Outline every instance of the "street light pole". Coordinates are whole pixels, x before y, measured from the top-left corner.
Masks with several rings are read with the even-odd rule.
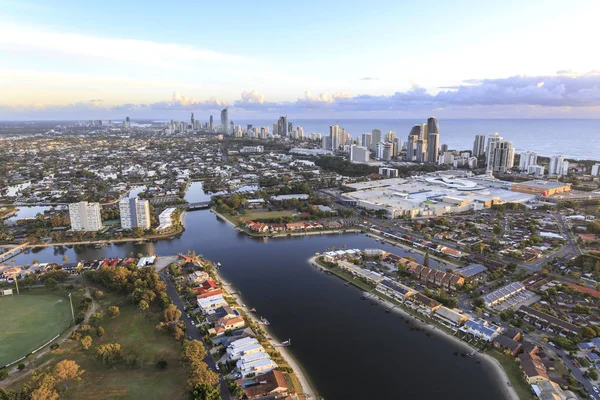
[[[18,275],[19,274],[15,275],[15,280],[17,295],[21,294],[19,293],[18,280]]]
[[[72,319],[74,325],[75,323],[74,311],[73,309],[72,298],[71,293],[69,293],[70,304],[72,315]]]

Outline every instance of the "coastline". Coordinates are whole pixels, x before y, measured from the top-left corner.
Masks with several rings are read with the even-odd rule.
[[[391,303],[371,292],[371,296],[376,297],[382,305],[391,309],[392,312],[403,316],[410,319],[421,328],[433,333],[437,336],[442,339],[448,340],[458,345],[466,351],[470,352],[477,349],[467,343],[430,323],[412,314],[400,307]],[[487,365],[493,368],[495,372],[495,377],[498,381],[507,399],[512,400],[520,400],[517,394],[512,386],[508,386],[509,378],[499,362],[487,354],[478,352],[477,355],[488,364]],[[316,262],[317,256],[312,256],[306,261],[312,266],[325,270],[327,270]],[[350,282],[350,284],[360,290],[357,286]],[[339,279],[344,279],[336,275]]]
[[[304,394],[306,398],[318,399],[320,398],[317,394],[300,365],[289,352],[286,347],[282,346],[281,341],[277,340],[267,326],[263,325],[262,323],[254,313],[248,309],[240,295],[237,292],[233,293],[231,289],[235,289],[235,286],[225,280],[216,268],[214,268],[215,272],[225,291],[236,300],[238,307],[243,310],[250,319],[264,330],[265,330],[267,338],[273,347],[277,349],[283,358],[289,365],[293,369],[296,376],[300,382]]]

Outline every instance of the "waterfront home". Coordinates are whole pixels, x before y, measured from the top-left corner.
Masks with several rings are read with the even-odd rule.
[[[433,317],[438,320],[443,324],[452,328],[457,328],[464,324],[468,319],[468,317],[457,310],[453,310],[442,306],[434,312]]]
[[[502,332],[502,328],[482,319],[478,319],[476,320],[467,320],[462,327],[459,328],[460,331],[464,332],[482,340],[490,342],[494,338]]]
[[[359,267],[349,262],[345,261],[339,261],[338,264],[339,267],[354,276],[364,280],[369,283],[375,284],[379,284],[384,278],[382,275],[376,272]]]
[[[200,284],[205,281],[209,279],[209,275],[204,271],[195,271],[187,276],[190,283],[195,284]]]
[[[254,232],[259,233],[265,233],[269,231],[269,226],[266,224],[258,222],[251,221],[247,221],[245,225],[248,229]]]
[[[286,379],[286,373],[278,370],[274,370],[255,377],[250,380],[244,379],[238,381],[239,386],[243,389],[245,398],[250,399],[268,398],[269,399],[282,399],[287,395],[289,390]]]
[[[246,338],[255,338],[255,334],[250,327],[245,327],[245,328],[232,331],[228,335],[212,338],[212,342],[216,345],[220,344],[227,347],[235,341]]]
[[[212,314],[207,316],[206,318],[207,322],[212,323],[214,323],[220,319],[220,318],[227,317],[231,318],[239,316],[239,313],[235,310],[231,309],[228,305],[216,308]]]
[[[575,400],[579,398],[575,393],[569,390],[563,390],[558,383],[547,380],[543,380],[531,385],[531,389],[540,400],[556,400],[560,399],[571,400]]]
[[[251,374],[261,374],[266,373],[276,368],[277,368],[277,364],[271,360],[270,356],[263,352],[258,352],[240,357],[236,364],[236,367],[242,375],[243,378]]]
[[[424,295],[420,293],[415,293],[410,299],[413,308],[420,312],[424,314],[430,315],[437,310],[442,306],[439,302]]]
[[[218,286],[211,280],[206,280],[198,287],[196,288],[191,289],[199,294],[205,293],[216,288]]]
[[[199,299],[202,299],[218,295],[222,295],[223,293],[224,292],[220,289],[217,289],[209,291],[203,293],[196,296],[198,300]]]
[[[456,274],[433,269],[404,258],[399,261],[406,267],[406,271],[424,283],[442,287],[451,290],[455,290],[460,286],[464,285],[465,281],[464,277]]]
[[[509,351],[514,358],[519,352],[521,348],[521,343],[510,338],[504,335],[499,335],[492,339],[493,345],[497,348],[503,349]]]
[[[208,330],[209,334],[212,336],[219,336],[223,335],[228,331],[230,331],[241,328],[245,326],[245,321],[241,316],[230,318],[224,317],[220,319],[216,322],[214,327]]]
[[[65,263],[60,266],[60,269],[71,274],[77,274],[82,266],[83,265],[79,262],[73,262],[69,263]]]
[[[542,381],[546,381],[550,380],[547,374],[547,370],[542,361],[537,355],[531,355],[527,353],[519,354],[519,359],[522,371],[526,380],[529,384],[535,384]]]
[[[214,310],[220,307],[224,306],[228,304],[225,300],[221,294],[201,299],[197,299],[197,304],[204,314],[210,314],[214,313]]]
[[[407,298],[416,293],[416,291],[400,283],[393,281],[389,279],[385,278],[377,285],[376,290],[381,293],[395,300],[400,302],[404,302]]]
[[[244,356],[251,354],[260,352],[264,352],[264,349],[255,338],[248,337],[246,338],[239,339],[230,343],[226,350],[227,355],[230,360],[237,360]]]

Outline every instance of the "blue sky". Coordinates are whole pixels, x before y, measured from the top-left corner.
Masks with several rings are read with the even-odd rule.
[[[119,118],[125,113],[134,117],[166,117],[183,112],[216,110],[228,105],[238,115],[260,118],[285,113],[300,117],[387,117],[410,118],[433,114],[448,118],[507,117],[600,117],[600,54],[594,50],[600,3],[596,1],[379,1],[229,1],[225,2],[91,1],[60,1],[0,0],[0,119]]]

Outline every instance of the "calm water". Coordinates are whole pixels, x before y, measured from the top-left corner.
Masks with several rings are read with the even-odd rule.
[[[221,273],[241,291],[245,302],[269,320],[274,334],[281,339],[291,338],[294,344],[290,349],[303,367],[318,392],[328,400],[335,399],[479,399],[498,400],[503,398],[497,383],[487,366],[471,359],[454,356],[454,351],[462,351],[454,344],[436,336],[428,337],[422,332],[411,331],[398,315],[384,313],[383,308],[360,300],[360,290],[344,285],[341,280],[318,271],[306,262],[309,257],[329,247],[346,245],[350,248],[381,248],[403,255],[409,255],[398,248],[377,242],[363,235],[333,235],[287,239],[255,240],[238,233],[207,210],[186,213],[185,222],[186,229],[180,239],[140,245],[129,243],[96,249],[91,246],[72,248],[46,248],[40,251],[20,255],[15,260],[17,264],[26,264],[37,258],[41,262],[61,262],[64,253],[72,260],[98,259],[105,257],[123,257],[130,253],[170,255],[192,249],[208,258],[222,263]],[[421,256],[410,254],[421,261]]]
[[[561,155],[577,159],[589,159],[600,160],[600,120],[589,120],[581,119],[575,120],[531,119],[439,119],[440,131],[440,144],[448,144],[450,149],[472,149],[475,134],[489,134],[497,131],[507,140],[512,141],[517,151],[534,151],[543,156]],[[329,126],[337,123],[355,138],[378,127],[384,133],[392,129],[405,142],[412,125],[426,122],[428,115],[421,120],[403,119],[333,119],[329,120],[321,119],[306,119],[290,120],[295,126],[302,126],[306,135],[315,132],[323,134],[329,134]],[[273,120],[257,120],[235,121],[241,125],[266,126],[272,131]]]

